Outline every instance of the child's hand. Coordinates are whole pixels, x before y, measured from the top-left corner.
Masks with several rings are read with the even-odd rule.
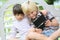
[[[35,28],[35,32],[40,33],[42,33],[42,29],[39,29]]]
[[[42,15],[46,16],[48,11],[46,10],[39,10],[44,14]]]
[[[45,24],[45,26],[51,26],[51,21],[49,20],[47,20]]]
[[[29,32],[35,32],[35,28],[31,28],[30,27]]]
[[[28,31],[31,32],[33,32],[42,33],[42,29],[32,28]]]

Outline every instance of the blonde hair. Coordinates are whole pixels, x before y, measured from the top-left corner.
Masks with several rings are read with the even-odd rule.
[[[25,14],[28,14],[30,12],[39,10],[38,9],[38,8],[35,2],[26,2],[22,4],[22,9]]]

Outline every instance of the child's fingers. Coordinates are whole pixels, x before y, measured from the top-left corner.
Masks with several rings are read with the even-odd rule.
[[[48,20],[45,22],[45,26],[48,25],[50,25],[50,20]]]
[[[44,23],[46,24],[50,21],[48,20]]]

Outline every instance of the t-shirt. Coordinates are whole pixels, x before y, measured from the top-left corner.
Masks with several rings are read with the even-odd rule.
[[[9,36],[10,38],[19,37],[20,39],[21,40],[25,40],[25,37],[31,27],[30,25],[27,17],[26,16],[23,20],[19,21],[15,20],[17,21],[14,21],[12,28],[11,26],[11,31]]]

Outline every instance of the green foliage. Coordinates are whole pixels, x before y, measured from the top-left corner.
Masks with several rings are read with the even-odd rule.
[[[7,33],[9,33],[11,29],[10,29],[11,24],[12,26],[12,18],[13,20],[12,11],[13,5],[9,5],[11,6],[7,6],[9,7],[5,9],[7,10],[4,12],[4,22],[5,20],[4,27],[5,27],[4,31]],[[6,28],[7,27],[8,27],[10,28]]]
[[[0,7],[0,8],[9,0],[0,0],[0,4],[1,2]]]
[[[43,6],[38,6],[38,8],[40,9],[38,10],[43,10]],[[37,5],[39,5],[39,3],[35,2]]]
[[[54,3],[54,1],[57,1],[55,0],[45,0],[46,3],[50,5]]]
[[[0,0],[0,1],[4,3],[9,0]]]
[[[6,32],[6,28],[4,28],[4,32]]]
[[[44,9],[43,6],[39,6],[39,10],[43,10]]]
[[[38,5],[40,3],[34,2]]]
[[[60,37],[57,39],[60,40]]]
[[[8,28],[8,32],[12,31],[10,30],[12,29]]]
[[[6,32],[8,33],[12,30],[9,28],[4,28],[4,32]],[[9,32],[7,32],[7,31],[8,31]]]

